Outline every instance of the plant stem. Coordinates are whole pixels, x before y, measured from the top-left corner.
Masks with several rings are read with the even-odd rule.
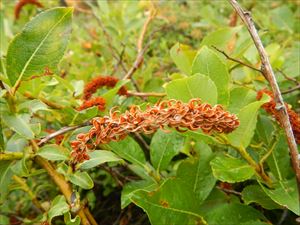
[[[71,204],[72,189],[70,184],[65,180],[64,176],[58,173],[55,169],[54,165],[46,160],[39,156],[35,156],[35,162],[42,166],[48,173],[51,178],[54,182],[59,188],[61,192],[65,197],[68,203]],[[78,214],[81,219],[81,223],[84,225],[91,225],[91,224],[95,225],[98,223],[92,223],[88,218],[85,212],[85,211],[90,209],[86,208],[81,208],[78,212]],[[31,143],[33,147],[34,152],[37,152],[39,147],[35,142],[31,140]]]
[[[22,159],[24,154],[21,152],[2,152],[4,153],[0,153],[0,161],[3,160],[17,160]]]

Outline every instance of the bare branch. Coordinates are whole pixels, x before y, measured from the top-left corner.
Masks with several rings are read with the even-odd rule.
[[[296,142],[294,136],[289,119],[288,113],[285,105],[278,85],[268,57],[254,24],[250,13],[243,10],[236,0],[229,0],[230,3],[236,11],[246,26],[257,49],[261,59],[262,66],[261,70],[271,87],[272,91],[274,95],[274,99],[276,103],[276,108],[278,111],[280,117],[280,121],[281,125],[284,129],[287,138],[292,164],[293,169],[296,175],[298,186],[299,196],[300,198],[300,163],[298,157],[298,152]]]

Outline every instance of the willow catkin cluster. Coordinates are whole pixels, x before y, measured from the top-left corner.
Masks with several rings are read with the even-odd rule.
[[[34,5],[40,8],[43,8],[43,5],[37,0],[19,0],[16,4],[14,9],[15,19],[17,20],[19,19],[22,8],[28,4]]]
[[[83,98],[82,96],[83,101],[82,105],[81,105],[76,109],[80,111],[89,108],[93,106],[97,106],[100,111],[104,111],[106,102],[104,98],[100,97],[100,96],[91,98],[93,97],[92,96],[99,88],[104,87],[108,87],[112,88],[116,85],[119,80],[117,78],[109,76],[99,76],[94,78],[89,82],[85,85],[83,93]],[[127,90],[123,85],[118,92],[119,95],[127,95]]]
[[[99,88],[104,87],[108,87],[113,88],[119,80],[120,79],[110,76],[100,76],[93,78],[90,82],[86,84],[83,93],[83,99],[86,100],[90,99],[91,97]],[[124,86],[122,87],[121,87],[118,93],[118,94],[122,95],[126,95],[127,94],[127,90]]]
[[[262,107],[266,112],[270,114],[279,122],[280,120],[280,116],[278,110],[276,110],[276,103],[274,100],[274,96],[272,92],[264,89],[257,92],[257,98],[259,101],[262,97],[262,96],[264,93],[270,96],[271,97],[270,101],[262,105]],[[289,118],[294,135],[297,144],[300,144],[300,116],[294,111],[289,107],[287,103],[285,103],[289,117]]]
[[[102,97],[94,97],[96,98],[92,98],[88,100],[86,100],[76,109],[80,111],[91,107],[96,106],[98,107],[98,110],[103,111],[105,110],[105,106],[106,102],[104,98]]]
[[[81,162],[88,158],[87,151],[98,144],[103,144],[108,143],[111,141],[119,141],[123,139],[131,132],[143,133],[150,134],[155,132],[160,128],[170,127],[182,132],[189,130],[193,130],[194,131],[200,129],[205,133],[209,134],[214,131],[220,133],[227,133],[231,132],[239,126],[239,120],[235,115],[223,110],[221,105],[212,106],[206,103],[202,103],[200,99],[191,99],[187,104],[177,100],[165,100],[153,106],[148,106],[146,110],[142,110],[137,106],[132,106],[129,110],[122,114],[120,114],[116,111],[111,111],[109,116],[99,117],[92,119],[92,127],[87,134],[79,134],[76,140],[72,142],[71,141],[73,162]]]

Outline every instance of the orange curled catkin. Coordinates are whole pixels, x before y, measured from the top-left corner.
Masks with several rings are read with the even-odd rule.
[[[93,94],[100,88],[105,86],[110,88],[114,87],[119,80],[117,78],[109,76],[100,76],[93,78],[90,82],[86,84],[83,92],[83,99],[86,100],[90,99]],[[126,95],[127,93],[127,91],[125,87],[123,87],[125,86],[121,87],[118,93],[118,94],[122,95]]]
[[[133,106],[123,114],[120,114],[116,111],[111,111],[109,116],[97,117],[92,120],[92,127],[89,132],[84,134],[82,133],[77,136],[76,140],[71,142],[73,163],[78,163],[83,161],[88,157],[87,153],[90,148],[91,142],[93,147],[102,144],[108,143],[111,141],[119,141],[125,138],[129,133],[133,132],[150,134],[161,128],[170,127],[182,132],[189,130],[196,130],[200,129],[205,133],[209,134],[213,132],[223,133],[227,133],[231,132],[239,126],[239,120],[235,115],[223,110],[221,105],[212,106],[206,103],[201,103],[201,99],[192,99],[187,103],[177,100],[165,100],[153,106],[148,106],[146,110],[142,111],[138,106]]]
[[[14,11],[16,21],[18,18],[19,20],[20,14],[22,9],[25,5],[30,4],[34,5],[40,8],[43,8],[43,6],[39,1],[35,0],[19,0],[15,6]]]
[[[105,103],[106,103],[104,98],[102,97],[97,97],[84,101],[82,105],[76,109],[80,111],[94,106],[98,106],[98,110],[103,111],[105,110]]]
[[[271,98],[272,99],[268,102],[262,105],[262,107],[265,111],[273,116],[278,122],[280,121],[279,118],[280,118],[278,110],[276,110],[276,103],[274,100],[274,96],[272,92],[264,89],[257,92],[257,98],[259,101],[262,97],[262,96],[264,93],[270,96]],[[300,118],[298,114],[296,112],[289,108],[288,104],[286,102],[285,104],[289,117],[289,118],[294,135],[297,144],[300,144]]]

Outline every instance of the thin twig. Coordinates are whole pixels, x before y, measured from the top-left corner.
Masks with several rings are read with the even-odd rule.
[[[228,194],[233,194],[240,197],[243,195],[239,192],[234,190],[224,188],[217,186],[217,190],[218,189]]]
[[[112,43],[112,39],[103,23],[101,17],[96,14],[93,9],[93,15],[95,16],[96,20],[100,26],[101,29],[107,42],[108,46],[111,51],[113,58],[115,58],[117,61],[121,66],[124,72],[127,72],[127,69],[126,69],[122,60],[120,60],[119,54],[118,50],[114,47]],[[94,7],[90,4],[92,3],[88,3],[89,6],[93,8]]]
[[[144,24],[138,40],[137,45],[137,56],[132,66],[126,74],[123,79],[125,80],[127,79],[131,79],[132,76],[139,67],[141,66],[144,59],[144,57],[143,56],[150,44],[149,41],[143,48],[143,44],[146,32],[147,32],[147,29],[151,21],[155,18],[156,12],[156,11],[153,5],[150,11],[150,13]]]
[[[224,55],[227,59],[240,64],[249,68],[258,72],[262,73],[262,71],[261,70],[256,68],[253,66],[242,61],[238,59],[233,58],[230,56],[224,51],[219,49],[215,46],[212,46],[213,48]]]
[[[289,76],[283,71],[279,69],[276,70],[283,75],[285,79],[286,78],[288,80],[292,81],[293,82],[297,85],[299,85],[300,83],[297,79],[294,78]]]
[[[282,94],[287,94],[293,92],[297,90],[300,90],[300,84],[287,90],[281,91]]]
[[[137,56],[132,66],[123,78],[123,80],[130,79],[132,76],[136,71],[142,64],[144,58],[143,56],[149,46],[149,44],[147,44],[137,55]]]
[[[276,110],[278,110],[280,122],[285,132],[287,138],[292,164],[293,169],[296,175],[297,182],[298,186],[299,197],[300,199],[300,163],[298,157],[298,151],[296,143],[294,136],[289,119],[288,113],[285,105],[278,85],[268,57],[254,24],[250,13],[243,10],[236,0],[229,0],[230,3],[239,15],[242,20],[247,27],[248,30],[257,49],[261,59],[262,67],[261,69],[263,73],[270,85],[274,95],[274,99],[276,103]]]
[[[139,133],[136,132],[134,133],[133,134],[138,141],[139,142],[141,143],[148,152],[150,151],[150,147],[146,141],[144,139]]]
[[[60,135],[76,129],[90,125],[90,121],[86,121],[88,122],[85,122],[81,124],[75,126],[65,127],[64,127],[57,131],[52,133],[41,139],[39,143],[38,142],[38,146],[40,146],[44,144],[54,138]]]
[[[143,47],[144,38],[147,31],[147,29],[150,23],[155,17],[156,13],[157,13],[154,7],[152,7],[149,13],[149,15],[146,20],[144,24],[141,32],[137,43],[137,47],[138,53],[142,51]]]

